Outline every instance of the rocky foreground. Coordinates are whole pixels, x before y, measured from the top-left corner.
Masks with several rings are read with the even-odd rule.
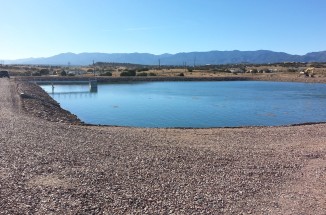
[[[326,124],[307,125],[284,127],[265,127],[218,129],[149,129],[114,127],[85,126],[74,116],[63,110],[35,85],[7,79],[0,79],[0,214],[326,214]]]

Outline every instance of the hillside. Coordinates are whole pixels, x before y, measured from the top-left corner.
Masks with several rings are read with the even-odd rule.
[[[293,55],[282,52],[275,52],[266,50],[250,51],[239,51],[235,50],[233,51],[220,51],[198,52],[156,55],[145,53],[82,53],[78,54],[70,53],[64,53],[46,58],[33,58],[13,60],[4,62],[7,64],[35,64],[58,65],[89,65],[95,62],[105,62],[128,63],[148,65],[158,65],[160,61],[160,65],[182,65],[186,63],[188,65],[225,64],[248,63],[254,63],[258,64],[263,63],[292,62],[326,62],[326,51],[308,53],[304,55]]]

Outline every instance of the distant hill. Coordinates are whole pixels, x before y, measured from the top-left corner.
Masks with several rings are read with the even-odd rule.
[[[94,62],[104,62],[127,63],[149,65],[156,65],[160,62],[161,65],[182,65],[185,63],[188,65],[225,64],[248,63],[252,63],[256,64],[265,63],[292,62],[326,62],[326,51],[309,53],[305,55],[293,55],[282,52],[275,52],[266,50],[250,51],[239,51],[235,50],[233,51],[220,51],[198,52],[156,55],[145,53],[123,53],[119,54],[97,53],[83,53],[79,54],[69,53],[65,53],[46,58],[33,58],[5,61],[6,64],[22,64],[67,65],[68,63],[71,65],[90,65]]]

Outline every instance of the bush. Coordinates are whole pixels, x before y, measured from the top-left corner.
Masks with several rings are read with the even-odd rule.
[[[149,71],[149,68],[137,68],[138,73],[139,72],[142,72]]]
[[[39,71],[40,75],[47,75],[51,72],[47,69],[42,69]]]
[[[155,73],[151,72],[147,75],[150,76],[157,76]]]
[[[145,72],[140,72],[142,73],[138,73],[137,76],[147,76],[149,75]]]
[[[112,73],[108,71],[106,72],[99,75],[101,76],[112,76]]]
[[[60,73],[61,76],[67,76],[67,74],[65,70],[62,70]]]
[[[122,72],[121,71],[120,76],[130,76],[130,74],[126,71]]]
[[[128,72],[130,75],[131,76],[136,76],[136,70],[128,70]]]
[[[187,68],[188,72],[192,72],[194,70],[191,68]]]
[[[41,76],[40,72],[38,71],[34,72],[32,72],[32,76]]]
[[[120,73],[120,76],[136,76],[136,70],[127,70],[129,71],[124,71]]]
[[[184,76],[184,73],[181,73],[177,76]]]

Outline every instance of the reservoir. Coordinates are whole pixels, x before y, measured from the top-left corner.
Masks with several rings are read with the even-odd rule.
[[[186,127],[197,128],[220,127],[261,126],[274,126],[296,124],[311,122],[326,122],[326,84],[253,81],[192,81],[190,82],[139,82],[117,83],[99,83],[97,92],[91,92],[88,85],[53,85],[40,85],[43,89],[65,109],[76,115],[85,123],[121,126],[148,127]]]

